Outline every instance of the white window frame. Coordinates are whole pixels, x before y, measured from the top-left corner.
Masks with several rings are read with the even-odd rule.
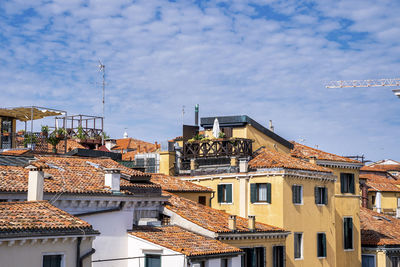
[[[231,185],[232,187],[231,186],[232,190],[232,201],[230,202],[222,202],[217,204],[224,205],[232,205],[234,201],[234,188],[233,183],[218,183],[217,188],[217,192],[218,190],[218,185]]]
[[[374,260],[374,264],[375,266],[373,267],[377,267],[376,260],[376,255],[374,254],[363,254],[362,252],[362,256],[373,256]],[[362,261],[362,258],[361,259]]]
[[[344,224],[344,219],[347,218],[351,218],[353,223],[352,240],[352,249],[344,249],[345,250],[343,251],[348,251],[350,252],[355,250],[354,241],[354,220],[352,216],[343,216],[342,224],[343,240],[343,248],[344,248],[345,242]]]
[[[299,203],[292,203],[295,205],[304,205],[303,189],[303,185],[297,184],[293,184],[293,186],[300,186],[301,188],[300,192],[301,194],[301,202]]]
[[[42,253],[41,262],[41,266],[43,266],[44,262],[43,263],[44,257],[44,256],[53,255],[60,255],[62,256],[61,263],[61,267],[65,267],[65,252],[44,252]]]
[[[325,186],[315,186],[318,188],[324,188],[325,194],[328,195],[328,188]],[[318,206],[326,206],[328,205],[323,203],[321,204],[315,204]],[[326,201],[324,199],[323,198],[322,202]],[[328,202],[329,204],[329,199]]]
[[[304,258],[304,233],[302,232],[294,232],[294,233],[293,237],[294,236],[297,234],[301,234],[301,250],[300,248],[301,257],[299,258],[295,258],[295,255],[292,256],[294,256],[294,260],[303,260]],[[293,244],[293,249],[294,247],[294,242]]]

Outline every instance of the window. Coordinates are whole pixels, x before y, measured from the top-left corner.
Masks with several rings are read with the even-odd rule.
[[[303,247],[303,233],[294,233],[294,258],[297,259],[302,259],[303,255],[302,254],[303,250],[302,245]]]
[[[145,257],[145,267],[161,267],[161,257],[160,255],[150,254],[146,254]]]
[[[267,203],[271,203],[271,184],[269,183],[252,183],[254,184],[250,184],[250,187],[251,203],[262,202]]]
[[[355,193],[354,178],[354,174],[350,173],[341,173],[340,175],[341,189],[341,193]]]
[[[285,261],[285,247],[283,246],[274,246],[273,249],[273,267],[284,267]]]
[[[62,265],[63,255],[43,255],[43,267],[62,267]]]
[[[242,248],[245,253],[242,257],[242,267],[264,267],[266,266],[265,257],[265,248],[263,247],[258,247],[254,248]]]
[[[228,259],[221,259],[221,267],[228,267],[229,266],[228,263]]]
[[[373,255],[363,254],[362,257],[362,267],[375,267],[375,255]],[[392,264],[393,262],[393,258],[395,257],[392,257]],[[396,266],[396,267],[399,265],[393,265],[391,266]]]
[[[352,218],[350,217],[345,217],[343,223],[344,241],[344,248],[345,250],[349,250],[353,249],[353,225]]]
[[[300,185],[292,185],[292,200],[294,204],[302,204],[303,202],[302,197],[303,199],[303,187]]]
[[[221,203],[232,203],[232,184],[219,184],[218,187],[218,202]]]
[[[399,267],[400,265],[400,257],[398,256],[392,256],[391,259],[391,265],[389,266],[394,267]],[[375,265],[366,265],[368,267],[372,266],[375,267]],[[363,261],[364,259],[364,254],[363,256]],[[361,266],[364,267],[364,265]],[[375,264],[375,260],[374,263]],[[363,262],[364,264],[364,261]]]
[[[315,204],[322,205],[327,205],[328,202],[327,189],[326,187],[315,187]]]
[[[198,199],[198,203],[204,205],[206,205],[206,197],[204,196],[199,196]]]
[[[325,258],[327,254],[326,251],[326,234],[324,233],[317,233],[317,256],[320,258]]]
[[[192,264],[192,267],[205,267],[205,262],[203,261],[199,262],[197,262]]]

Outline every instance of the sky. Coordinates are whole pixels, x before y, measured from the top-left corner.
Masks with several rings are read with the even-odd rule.
[[[271,0],[227,1],[90,0],[57,0],[53,1],[1,0],[0,8],[0,106],[7,107],[36,105],[65,110],[70,114],[102,115],[102,77],[98,67],[99,58],[106,67],[105,131],[114,138],[122,138],[125,129],[131,137],[153,142],[162,142],[182,134],[182,123],[194,124],[194,104],[200,104],[200,116],[247,115],[265,126],[272,120],[277,134],[289,140],[293,140],[339,155],[364,155],[371,160],[390,158],[399,160],[400,99],[394,96],[391,87],[326,89],[326,82],[333,80],[399,78],[400,60],[400,2],[389,0],[382,1],[362,0],[275,1]]]

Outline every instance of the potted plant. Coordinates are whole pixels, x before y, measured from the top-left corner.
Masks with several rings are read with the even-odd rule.
[[[41,126],[41,135],[46,137],[48,136],[49,128],[47,125],[43,125],[45,126]]]
[[[65,129],[61,128],[59,128],[52,133],[53,134],[55,134],[57,138],[60,138],[60,140],[64,139],[64,138],[66,134],[66,133]]]
[[[61,138],[59,134],[55,131],[47,138],[47,142],[51,145],[52,145],[52,151],[53,153],[57,153],[57,146],[59,143],[63,138],[63,137]]]
[[[9,136],[10,134],[7,130],[3,130],[3,131],[2,135],[5,136]]]
[[[28,133],[24,135],[24,139],[23,141],[24,147],[34,150],[37,142],[37,137],[34,135]]]
[[[26,130],[20,130],[16,133],[21,136],[24,135],[25,131]]]
[[[84,131],[82,126],[78,126],[77,135],[76,134],[77,140],[78,142],[82,142],[86,140],[87,137],[85,132]]]

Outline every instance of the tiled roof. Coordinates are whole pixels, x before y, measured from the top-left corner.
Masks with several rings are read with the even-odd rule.
[[[375,164],[377,165],[366,166],[364,166],[368,168],[364,168],[367,170],[382,171],[400,171],[400,164]]]
[[[55,207],[46,201],[27,201],[25,202],[6,202],[0,203],[0,237],[9,237],[17,235],[22,236],[31,236],[39,233],[47,235],[63,232],[63,233],[88,234],[98,233],[93,230],[90,224],[62,210]]]
[[[122,154],[122,160],[125,161],[134,161],[135,159],[135,155],[139,153],[139,151],[137,150],[133,150],[135,151],[130,151]]]
[[[294,146],[295,147],[291,150],[291,154],[293,157],[302,158],[308,159],[312,157],[316,157],[317,159],[322,160],[334,161],[352,163],[360,163],[359,161],[344,157],[313,148],[307,146],[293,141],[291,141]]]
[[[85,149],[85,147],[76,141],[72,139],[67,139],[67,152],[72,151],[74,149],[78,148]],[[57,151],[61,151],[63,154],[65,146],[65,142],[63,139],[62,142],[61,140],[57,146]],[[52,145],[49,144],[49,151],[52,151]]]
[[[236,247],[223,243],[220,241],[197,234],[194,233],[177,226],[163,226],[159,227],[143,226],[135,226],[129,234],[151,242],[161,246],[183,254],[187,256],[198,256],[222,254],[236,254],[242,252],[242,250]]]
[[[387,171],[382,168],[376,166],[378,165],[374,166],[370,166],[367,165],[363,166],[361,169],[360,167],[360,171],[376,172],[385,172]]]
[[[171,197],[165,207],[189,221],[215,233],[224,233],[231,232],[228,226],[228,221],[230,214],[227,213],[220,210],[214,209],[195,202],[185,198],[169,193]],[[266,224],[258,222],[256,222],[256,232],[284,232],[284,230],[280,228]],[[237,216],[237,232],[243,232],[241,233],[251,232],[248,228],[248,219]]]
[[[162,174],[152,174],[151,178],[151,182],[160,185],[163,190],[170,192],[213,192],[213,190],[209,188],[199,185],[195,184],[191,182],[182,180],[179,178],[166,175]]]
[[[87,158],[69,157],[39,156],[40,166],[44,167],[45,175],[50,178],[45,178],[44,189],[45,192],[54,193],[64,192],[81,194],[112,194],[111,190],[104,186],[104,168],[117,168],[121,170],[121,177],[132,177],[131,181],[140,180],[144,178],[149,179],[150,177],[141,172],[127,168],[110,159],[104,158]],[[8,166],[0,166],[0,191],[15,192],[26,192],[28,185],[28,170],[22,167]],[[159,186],[151,183],[133,183],[121,178],[121,189],[126,188],[159,188]],[[124,193],[131,194],[129,191],[123,191]],[[36,165],[33,161],[32,165]]]
[[[360,179],[366,179],[366,184],[368,187],[368,191],[372,191],[373,192],[377,191],[388,192],[400,192],[400,187],[399,181],[396,180],[392,178],[390,178],[384,175],[382,175],[371,173],[363,173],[365,174],[360,174]]]
[[[286,168],[291,169],[306,170],[322,172],[331,172],[331,170],[299,159],[290,156],[285,154],[267,149],[263,149],[258,155],[249,162],[249,167],[254,169],[265,168]]]
[[[0,153],[2,155],[14,155],[16,156],[28,154],[29,151],[30,153],[30,149],[15,149],[13,150],[8,150],[1,152]]]
[[[361,239],[361,245],[374,245],[378,246],[383,245],[400,245],[400,220],[389,216],[384,215],[362,207],[360,207],[360,217]]]
[[[116,141],[116,145],[111,149],[114,150],[121,150],[132,149],[136,151],[138,152],[136,153],[146,153],[155,152],[159,147],[159,145],[132,138],[125,138],[121,139],[117,139]]]

